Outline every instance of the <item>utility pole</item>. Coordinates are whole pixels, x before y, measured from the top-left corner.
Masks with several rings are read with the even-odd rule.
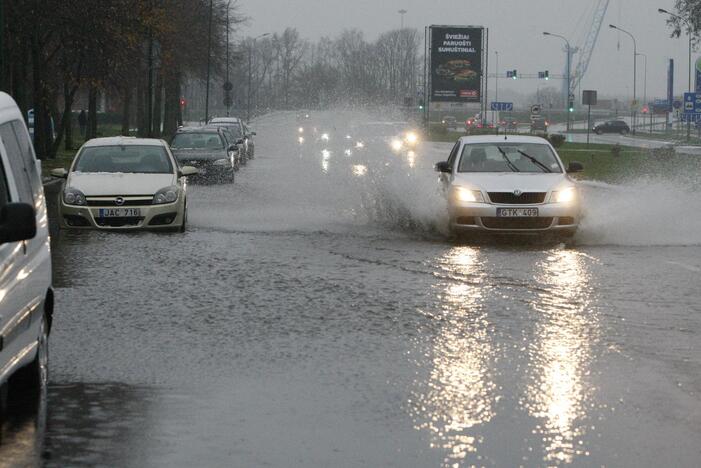
[[[561,35],[555,34],[548,32],[543,32],[543,35],[548,36],[556,37],[561,39],[565,41],[566,45],[567,60],[566,87],[566,92],[565,101],[567,121],[566,125],[566,129],[569,133],[571,127],[570,106],[570,98],[572,95],[573,90],[571,88],[571,58],[572,56],[570,43],[567,38]]]
[[[210,89],[211,67],[211,52],[212,28],[213,6],[213,0],[210,0],[209,9],[208,43],[207,62],[206,94],[205,103],[205,108],[204,123],[206,124],[209,119],[209,93]]]
[[[408,11],[405,9],[401,9],[397,11],[400,15],[400,29],[403,30],[404,28],[404,16]]]
[[[230,55],[229,51],[230,41],[229,37],[230,29],[230,19],[229,17],[231,0],[229,0],[227,4],[227,15],[226,22],[227,20],[226,31],[226,70],[225,93],[225,103],[227,110],[227,117],[230,116],[231,101],[230,94],[231,93],[230,89],[226,89],[230,86],[230,76],[229,72],[230,62]]]
[[[620,31],[628,35],[632,39],[634,47],[634,63],[633,72],[634,76],[633,83],[633,92],[632,121],[631,129],[633,134],[635,134],[635,129],[637,113],[637,96],[636,92],[637,80],[637,58],[638,54],[637,49],[637,43],[633,34],[628,31],[616,26],[617,25],[610,24],[609,27]]]
[[[252,55],[257,39],[259,39],[270,35],[270,33],[265,33],[253,38],[251,43],[249,47],[248,60],[248,81],[247,104],[247,121],[250,122],[251,114],[251,108],[252,86]]]
[[[658,12],[662,14],[666,14],[673,17],[687,25],[687,30],[689,42],[688,51],[688,92],[691,93],[695,90],[692,87],[692,55],[693,43],[692,28],[689,20],[685,18],[670,12],[659,7]],[[687,122],[687,140],[691,139],[690,138],[690,133],[691,123],[689,119]],[[669,103],[670,105],[673,103]]]

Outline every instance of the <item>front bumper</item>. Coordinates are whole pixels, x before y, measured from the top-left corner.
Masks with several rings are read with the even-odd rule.
[[[185,213],[185,205],[182,195],[176,202],[167,204],[153,205],[129,206],[124,208],[139,208],[140,216],[132,216],[112,218],[99,218],[99,212],[100,208],[115,208],[114,204],[107,206],[80,206],[66,205],[63,200],[59,200],[59,224],[62,229],[81,229],[120,230],[137,230],[141,229],[154,230],[170,230],[179,228],[183,225]]]
[[[547,233],[570,235],[574,234],[578,228],[581,217],[581,209],[577,203],[550,203],[527,205],[501,205],[486,203],[460,203],[454,202],[449,205],[450,225],[455,232],[481,232],[502,233],[522,235],[536,235]],[[497,217],[497,208],[538,208],[538,217]]]

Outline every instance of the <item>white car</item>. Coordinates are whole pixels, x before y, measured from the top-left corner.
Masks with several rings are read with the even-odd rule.
[[[127,137],[93,138],[81,147],[68,172],[64,169],[55,169],[50,173],[56,177],[66,177],[66,183],[59,201],[59,224],[64,229],[88,229],[92,228],[114,230],[137,229],[148,229],[185,230],[187,218],[187,176],[197,174],[197,169],[189,166],[179,167],[167,143],[162,140]]]
[[[52,320],[54,299],[51,284],[51,262],[47,210],[40,174],[40,165],[36,158],[22,114],[11,97],[4,93],[0,93],[0,414],[4,409],[9,388],[18,388],[20,392],[45,389],[48,378],[48,338]]]
[[[572,162],[566,170],[554,148],[544,138],[508,135],[463,137],[456,143],[447,160],[436,164],[447,197],[451,229],[455,232],[481,232],[519,234],[537,234],[549,233],[566,238],[573,236],[579,225],[581,214],[580,194],[576,182],[567,174],[584,170],[580,163]]]

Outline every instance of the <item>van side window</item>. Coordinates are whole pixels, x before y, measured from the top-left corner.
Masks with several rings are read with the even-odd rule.
[[[4,169],[2,160],[0,160],[0,208],[4,207],[9,201],[9,189],[7,181],[6,174]]]
[[[19,202],[27,203],[34,205],[31,182],[31,175],[29,171],[36,174],[36,170],[33,165],[28,171],[21,153],[20,147],[10,122],[0,125],[0,139],[7,153],[7,157],[10,165],[10,169],[13,174],[19,195]]]
[[[41,177],[37,170],[36,159],[29,136],[22,122],[18,120],[12,121],[12,126],[16,136],[24,162],[26,168],[29,173],[31,183],[35,190],[34,197],[38,196],[38,191],[41,184]]]

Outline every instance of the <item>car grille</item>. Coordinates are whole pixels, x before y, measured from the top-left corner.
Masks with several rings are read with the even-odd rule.
[[[95,222],[100,226],[105,227],[115,227],[132,226],[136,226],[140,224],[144,219],[144,217],[110,217],[108,218],[95,218]]]
[[[507,230],[512,229],[547,229],[552,225],[553,217],[514,218],[488,217],[482,217],[481,220],[484,226],[489,229],[503,229]]]
[[[546,194],[545,192],[525,192],[520,195],[516,195],[511,192],[489,192],[488,194],[491,201],[497,204],[540,204],[544,202]]]
[[[193,167],[198,168],[198,169],[207,167],[211,165],[212,165],[212,161],[204,160],[185,160],[180,162],[182,167],[183,166],[189,166]]]
[[[143,198],[135,198],[121,197],[124,203],[118,204],[115,200],[119,197],[115,197],[95,198],[96,197],[87,198],[87,205],[90,206],[145,206],[152,205],[153,199],[153,195],[144,195]]]

